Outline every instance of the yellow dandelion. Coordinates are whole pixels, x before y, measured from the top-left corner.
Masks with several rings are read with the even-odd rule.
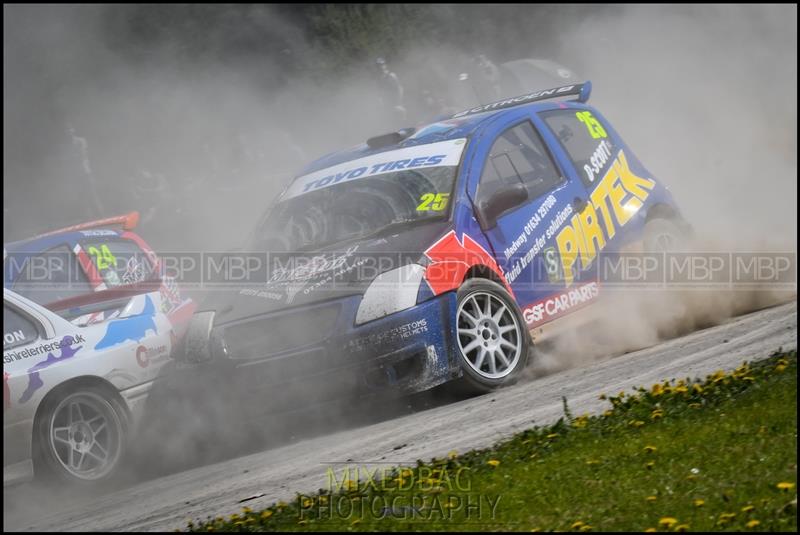
[[[659,409],[656,409],[651,413],[650,418],[654,420],[659,419],[663,417],[663,411]]]
[[[572,524],[571,529],[578,529],[585,524],[583,522],[579,520]]]
[[[260,516],[262,520],[266,520],[270,518],[273,514],[273,512],[269,510],[265,510],[267,511],[263,511]]]
[[[661,396],[664,392],[663,386],[659,383],[657,383],[651,386],[651,394],[656,397]]]
[[[559,435],[556,433],[551,433],[553,434],[549,434],[545,437],[548,439],[552,439],[550,440],[557,438]]]
[[[646,529],[645,528],[644,532],[657,532],[657,528],[651,527]]]
[[[592,526],[585,524],[579,528],[579,531],[584,532],[588,532],[592,530]]]
[[[696,383],[692,385],[692,392],[696,394],[701,394],[703,391],[703,389],[701,385],[697,383]]]
[[[776,485],[776,486],[779,490],[786,491],[793,489],[796,485],[794,483],[786,482],[781,482]]]
[[[649,502],[653,502],[657,500],[657,497],[653,495],[649,496],[648,496],[644,499]]]
[[[500,461],[495,459],[490,459],[492,460],[488,460],[487,463],[488,464],[493,467],[496,467],[500,465]]]
[[[754,528],[760,525],[760,521],[754,519],[752,520],[751,520],[746,523],[746,527],[750,529]]]
[[[736,513],[721,513],[718,520],[718,525],[722,525],[726,524],[734,518],[736,517]]]
[[[645,425],[645,422],[640,420],[633,421],[633,420],[629,422],[629,426],[630,425],[637,428],[641,427]]]
[[[780,364],[775,367],[775,372],[780,373],[781,373],[787,368],[785,367],[787,366]]]
[[[644,447],[644,451],[647,453],[652,453],[658,450],[656,446],[648,445],[647,445]]]
[[[668,528],[672,527],[673,525],[677,524],[678,520],[676,518],[670,517],[662,517],[659,521],[659,525],[665,526]]]
[[[702,499],[695,499],[693,502],[694,506],[697,507],[701,507],[705,505],[705,501]]]
[[[605,417],[609,417],[613,415],[614,414],[613,410],[609,409],[609,410],[604,411],[603,416]]]
[[[741,512],[746,513],[748,513],[754,510],[756,508],[752,505],[748,505],[741,508]]]
[[[652,470],[653,466],[654,468],[655,462],[653,461],[648,461],[645,466],[648,470]]]
[[[311,506],[313,503],[314,502],[310,499],[307,498],[303,500],[302,505],[303,508],[307,508]]]
[[[688,531],[690,526],[687,524],[681,524],[677,526],[674,529],[675,532],[684,532]]]
[[[587,460],[586,463],[588,465],[596,465],[600,464],[600,462],[599,460],[589,459],[591,460]]]
[[[718,370],[708,378],[713,382],[717,382],[722,379],[724,379],[726,375],[724,371],[722,370]]]

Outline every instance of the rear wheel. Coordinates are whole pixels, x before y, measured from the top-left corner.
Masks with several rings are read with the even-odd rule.
[[[456,314],[459,363],[463,371],[460,388],[475,393],[485,393],[517,381],[526,364],[531,343],[525,323],[512,297],[501,285],[486,279],[468,279],[458,291]]]
[[[656,218],[647,222],[644,229],[644,248],[646,252],[672,252],[681,250],[686,244],[687,237],[686,232],[679,227],[676,223],[669,219]]]
[[[126,410],[116,397],[98,387],[82,387],[67,394],[46,401],[35,427],[38,453],[37,471],[46,473],[68,483],[91,484],[107,481],[117,472],[127,448],[128,424]]]

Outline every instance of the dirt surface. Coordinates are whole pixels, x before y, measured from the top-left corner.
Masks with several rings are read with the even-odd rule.
[[[419,460],[445,456],[451,450],[463,451],[488,446],[530,426],[550,423],[563,415],[561,396],[567,397],[572,414],[603,411],[608,403],[597,400],[600,393],[613,393],[665,379],[705,375],[718,369],[732,369],[745,360],[757,360],[782,347],[785,351],[797,347],[797,301],[731,319],[722,325],[699,331],[643,350],[531,380],[488,395],[389,417],[378,422],[297,441],[274,448],[169,475],[133,483],[102,493],[73,492],[57,494],[33,485],[12,486],[4,490],[4,530],[171,530],[185,527],[187,520],[237,513],[244,504],[255,509],[281,499],[290,501],[296,492],[312,492],[327,486],[327,470],[333,466],[339,475],[345,466],[407,465]]]

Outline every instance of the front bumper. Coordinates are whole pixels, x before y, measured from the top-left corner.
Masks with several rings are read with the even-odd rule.
[[[269,395],[271,410],[285,410],[336,399],[380,392],[408,394],[430,389],[461,374],[453,349],[455,341],[455,293],[449,292],[406,310],[356,326],[354,320],[361,296],[353,296],[216,326],[212,335],[225,341],[226,355],[222,358],[215,358],[212,366],[230,389],[238,393],[247,402]]]

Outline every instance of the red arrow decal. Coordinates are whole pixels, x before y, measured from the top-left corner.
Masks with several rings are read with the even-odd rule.
[[[435,295],[458,288],[463,281],[469,269],[476,265],[482,265],[488,267],[499,276],[506,288],[513,297],[513,292],[497,262],[482,246],[465,233],[463,237],[463,242],[459,242],[454,231],[450,231],[426,250],[425,254],[431,262],[427,267],[425,277],[431,289]]]

